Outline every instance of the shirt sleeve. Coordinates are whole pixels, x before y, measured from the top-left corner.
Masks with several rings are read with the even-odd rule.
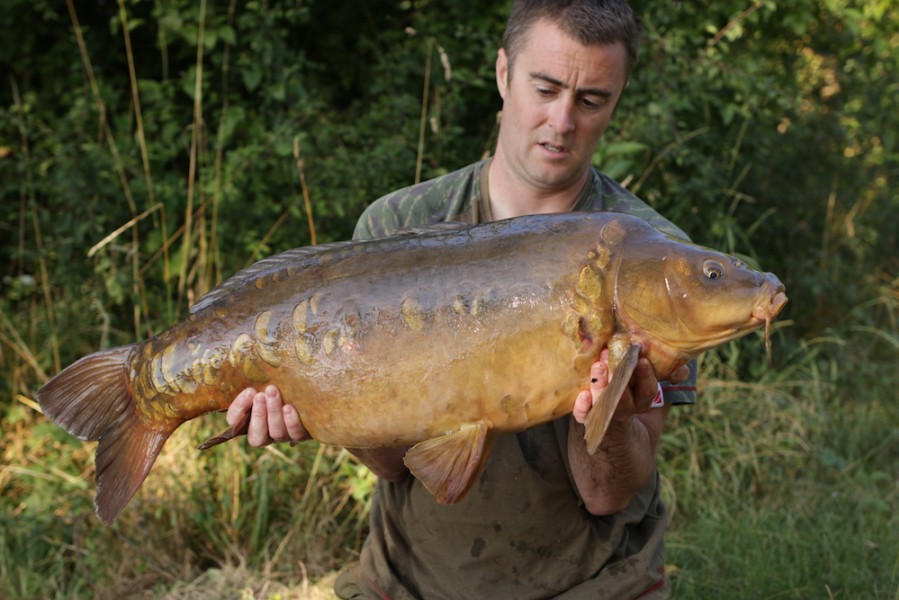
[[[399,216],[393,205],[395,201],[393,196],[386,196],[379,199],[367,207],[357,222],[353,236],[353,240],[369,240],[387,237],[400,228]]]

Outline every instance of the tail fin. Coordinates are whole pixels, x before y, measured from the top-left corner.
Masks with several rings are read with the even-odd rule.
[[[112,524],[144,480],[173,429],[153,429],[138,417],[128,375],[130,358],[136,346],[130,345],[90,354],[71,365],[54,377],[37,392],[37,399],[45,415],[73,435],[83,440],[100,440],[96,452],[96,469],[97,491],[95,506],[100,519],[108,525]]]

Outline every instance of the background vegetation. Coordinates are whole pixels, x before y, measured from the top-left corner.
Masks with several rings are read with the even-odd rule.
[[[184,316],[191,302],[244,264],[284,248],[346,238],[366,203],[393,189],[455,169],[491,151],[500,106],[491,71],[508,3],[465,0],[238,2],[120,0],[103,2],[1,0],[0,193],[0,597],[326,597],[328,575],[354,557],[364,536],[372,477],[343,451],[309,444],[256,451],[236,442],[199,456],[192,447],[225,423],[212,417],[185,426],[172,438],[144,487],[114,527],[104,528],[92,514],[93,447],[68,436],[39,415],[33,392],[51,375],[84,353],[146,337]],[[899,110],[899,15],[892,0],[731,0],[665,3],[634,0],[647,28],[642,60],[595,160],[704,244],[742,253],[783,278],[792,302],[775,328],[773,361],[767,361],[760,338],[746,339],[704,356],[699,406],[677,412],[663,439],[661,465],[673,514],[667,558],[677,598],[899,598],[899,409],[897,405],[899,342]]]

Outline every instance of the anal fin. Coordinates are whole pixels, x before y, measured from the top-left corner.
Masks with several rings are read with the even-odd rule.
[[[610,424],[621,398],[626,390],[638,362],[641,347],[639,344],[629,345],[624,355],[617,365],[612,366],[612,380],[604,390],[589,412],[587,417],[585,437],[587,451],[591,454],[595,452],[602,440]]]
[[[464,425],[454,432],[418,443],[405,454],[404,462],[414,476],[418,478],[440,504],[453,504],[463,498],[479,474],[487,460],[492,444],[492,437],[489,433],[490,427],[484,420]]]

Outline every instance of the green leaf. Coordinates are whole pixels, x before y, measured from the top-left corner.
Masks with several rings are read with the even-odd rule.
[[[244,84],[247,90],[251,92],[256,90],[260,83],[262,76],[262,71],[258,66],[250,65],[243,69],[241,74],[243,79]]]

